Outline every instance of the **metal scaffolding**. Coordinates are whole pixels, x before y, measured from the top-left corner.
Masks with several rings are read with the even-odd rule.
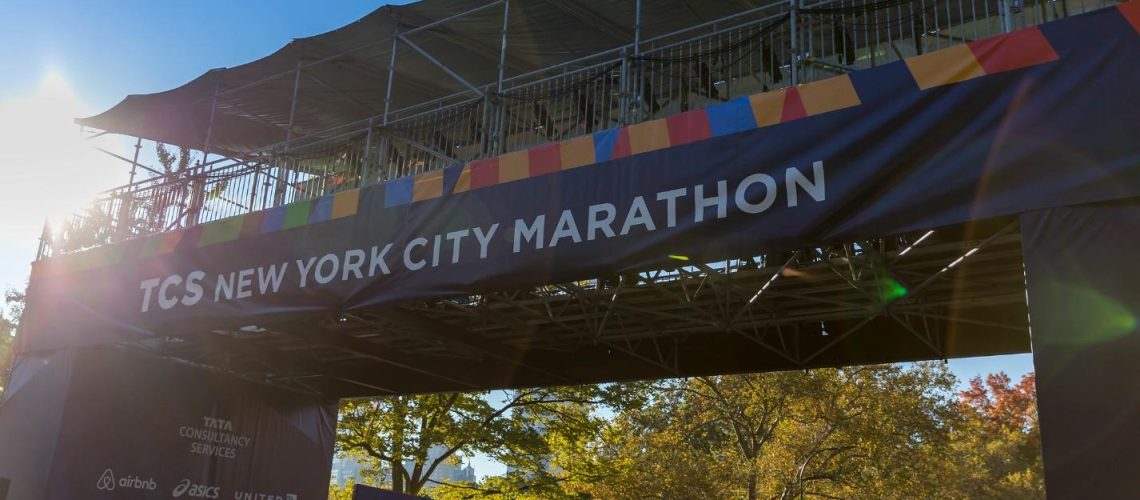
[[[370,41],[355,50],[296,61],[294,69],[234,88],[214,87],[200,163],[172,174],[140,164],[135,150],[131,183],[111,191],[55,234],[45,231],[40,258],[238,215],[695,109],[731,99],[847,73],[1109,5],[1075,0],[853,0],[749,2],[737,13],[663,34],[642,36],[642,1],[633,0],[632,32],[596,17],[582,4],[569,0],[552,2],[624,42],[611,49],[536,70],[512,59],[509,50],[513,0],[498,0],[417,26],[402,25],[392,37]],[[673,267],[484,294],[442,298],[417,303],[283,319],[235,329],[171,331],[132,346],[164,356],[222,369],[249,379],[338,397],[595,382],[603,370],[607,380],[813,367],[1027,351],[1029,344],[1020,238],[1015,222],[1000,220],[861,241],[835,242],[791,252],[704,263],[679,259]],[[381,46],[392,48],[386,69],[356,68],[360,72],[384,73],[383,105],[357,102],[370,116],[317,130],[299,126],[300,102],[319,102],[326,93],[353,98],[307,71],[319,65],[343,63],[353,52]],[[499,9],[499,47],[471,46],[497,56],[496,80],[481,83],[446,64],[416,39],[422,32],[445,33],[449,23]],[[400,65],[413,58],[425,61],[463,89],[445,97],[396,107]],[[216,118],[239,115],[281,130],[284,141],[239,153],[217,144]],[[279,84],[290,79],[288,110],[263,116],[245,107],[240,96]],[[315,84],[322,92],[304,93],[305,84]],[[155,175],[136,180],[138,168]]]
[[[1108,5],[1112,0],[1023,1],[1019,0],[831,0],[809,4],[797,0],[752,5],[735,14],[652,37],[642,37],[642,1],[634,0],[633,33],[600,21],[579,3],[565,2],[572,15],[596,22],[616,38],[631,40],[610,50],[507,76],[507,66],[520,67],[509,55],[511,0],[498,0],[416,26],[398,29],[392,37],[312,60],[298,60],[292,70],[233,88],[211,87],[200,162],[185,171],[169,173],[139,164],[137,156],[132,160],[107,152],[132,165],[130,182],[95,200],[86,212],[71,219],[44,246],[44,257],[255,211],[449,166],[674,114],[739,97],[886,64],[908,57]],[[498,60],[496,81],[477,84],[418,44],[416,35],[446,33],[447,25],[497,9],[502,14],[498,48],[479,46]],[[384,80],[383,109],[376,110],[306,70],[343,61],[353,53],[382,45],[392,46]],[[392,107],[400,63],[426,61],[464,89],[444,97],[399,108]],[[239,153],[212,144],[217,116],[252,118],[283,131],[283,142]],[[320,104],[325,93],[341,96],[374,116],[318,130],[298,129],[298,102]],[[241,96],[279,85],[282,79],[289,79],[287,121],[279,125],[272,113],[261,116],[245,108]],[[153,175],[136,181],[139,168]],[[412,76],[410,85],[431,85]],[[89,136],[102,136],[108,131],[88,130]],[[476,43],[456,36],[455,43]],[[316,85],[307,94],[303,83]]]

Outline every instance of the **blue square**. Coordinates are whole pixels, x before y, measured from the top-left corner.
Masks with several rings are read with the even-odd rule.
[[[443,169],[443,196],[447,196],[453,193],[459,178],[464,168],[464,164],[460,163],[455,163]]]
[[[310,216],[309,223],[321,222],[326,221],[331,219],[333,203],[335,195],[326,195],[316,200],[315,205]]]
[[[384,206],[387,208],[410,204],[413,200],[414,177],[405,177],[398,179],[392,180],[385,183],[385,195]]]
[[[262,220],[261,233],[265,233],[274,232],[283,229],[284,225],[286,210],[285,205],[268,209],[265,212]]]
[[[757,128],[757,124],[748,97],[740,97],[724,103],[711,106],[706,109],[712,135],[713,137],[721,136]]]
[[[594,138],[595,156],[596,162],[603,162],[612,159],[618,138],[620,130],[619,128],[612,129],[595,133],[593,137]]]

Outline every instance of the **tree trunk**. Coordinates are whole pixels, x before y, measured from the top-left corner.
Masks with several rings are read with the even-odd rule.
[[[404,484],[402,470],[403,464],[397,462],[394,458],[391,462],[392,490],[397,492],[404,493]]]
[[[748,486],[748,500],[757,500],[757,478],[755,473],[750,473],[749,477]]]

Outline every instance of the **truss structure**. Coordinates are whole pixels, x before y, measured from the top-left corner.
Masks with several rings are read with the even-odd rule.
[[[797,369],[883,362],[1025,352],[1029,350],[1028,322],[1020,241],[1016,221],[994,221],[713,263],[690,262],[678,255],[676,267],[517,290],[507,290],[335,314],[314,314],[275,318],[260,324],[206,331],[189,326],[164,338],[137,342],[130,346],[160,356],[228,372],[250,380],[337,397],[348,397],[583,383],[723,373]]]

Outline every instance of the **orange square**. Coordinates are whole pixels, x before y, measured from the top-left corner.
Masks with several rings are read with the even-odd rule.
[[[749,99],[758,127],[762,127],[774,125],[780,123],[782,119],[786,90],[782,89],[749,96]]]
[[[959,82],[979,77],[986,74],[968,45],[958,45],[930,53],[908,58],[904,60],[915,79],[920,89],[924,90],[935,87]]]
[[[810,117],[815,115],[859,105],[861,102],[848,74],[804,84],[798,88],[805,110]]]
[[[638,154],[653,151],[670,147],[671,144],[669,138],[667,123],[666,119],[658,119],[631,125],[627,127],[629,135],[631,154]]]
[[[353,189],[351,190],[343,191],[336,194],[334,198],[333,203],[331,218],[337,218],[354,215],[357,213],[360,194],[360,189]]]
[[[502,183],[523,179],[529,177],[529,156],[528,151],[524,150],[505,154],[499,157],[499,182]]]
[[[595,148],[592,134],[568,140],[561,143],[560,151],[561,159],[561,168],[565,170],[593,164],[596,163],[595,154]]]
[[[413,189],[413,201],[420,201],[437,198],[442,196],[443,186],[443,176],[441,170],[420,175],[415,178]]]

